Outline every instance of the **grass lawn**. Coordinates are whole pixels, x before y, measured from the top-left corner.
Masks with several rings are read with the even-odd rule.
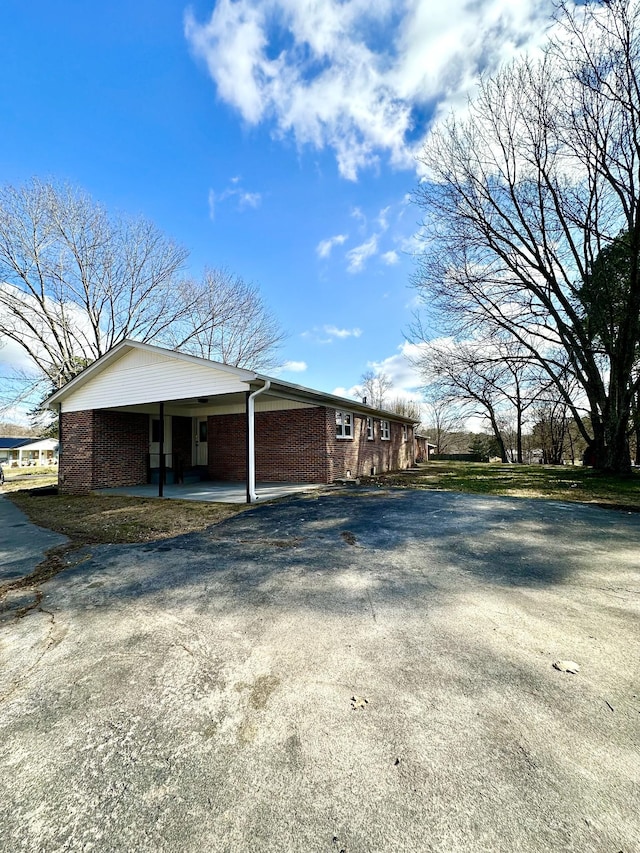
[[[143,542],[172,537],[184,533],[202,530],[227,518],[246,508],[246,505],[221,504],[176,500],[163,500],[123,496],[100,495],[72,496],[39,493],[25,489],[21,491],[12,491],[7,496],[37,525],[66,535],[75,543],[124,543]]]
[[[37,487],[53,486],[57,484],[58,475],[58,471],[56,467],[36,467],[12,468],[5,464],[3,467],[5,477],[4,492],[9,492]]]
[[[363,484],[402,486],[425,489],[438,489],[470,493],[516,497],[539,498],[588,503],[640,511],[640,472],[634,471],[630,477],[624,478],[601,473],[579,466],[530,466],[510,464],[431,461],[422,465],[418,473],[383,474],[376,477],[362,478]]]
[[[37,525],[65,534],[76,544],[144,542],[202,530],[246,509],[248,505],[240,505],[106,495],[73,496],[41,493],[30,487],[53,485],[56,475],[45,473],[8,477],[4,492]],[[386,474],[360,480],[365,485],[445,490],[479,494],[548,499],[589,503],[640,512],[640,472],[634,472],[628,479],[601,474],[587,468],[567,466],[526,466],[457,462],[430,462],[420,466],[419,472]]]

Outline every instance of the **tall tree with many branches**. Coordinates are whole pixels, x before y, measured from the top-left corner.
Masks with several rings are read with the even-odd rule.
[[[186,280],[181,276],[189,253],[146,220],[111,216],[85,192],[70,186],[35,179],[23,187],[0,187],[0,340],[9,340],[22,349],[33,366],[35,381],[42,385],[40,396],[74,377],[79,371],[124,339],[163,344],[238,366],[259,368],[274,365],[274,353],[283,337],[281,329],[264,304],[256,287],[225,271],[208,270],[200,281]]]
[[[183,307],[183,317],[168,329],[168,338],[174,348],[205,358],[217,360],[239,367],[247,367],[257,370],[269,370],[278,364],[277,353],[285,335],[278,321],[265,304],[256,285],[248,283],[227,269],[214,269],[208,268],[200,280],[187,279],[180,284],[179,293]]]
[[[127,337],[146,342],[160,339],[169,326],[184,315],[184,307],[176,290],[177,276],[187,259],[187,251],[163,235],[153,224],[145,220],[115,219],[85,193],[73,187],[35,180],[22,187],[4,186],[0,191],[0,331],[23,350],[39,373],[57,386],[72,378],[85,366]]]
[[[494,329],[518,342],[558,388],[600,467],[624,473],[630,466],[628,442],[632,401],[639,388],[636,362],[640,333],[640,0],[611,0],[607,3],[578,6],[560,5],[554,34],[540,59],[519,59],[491,78],[482,80],[465,118],[451,117],[433,131],[420,157],[429,175],[415,194],[424,211],[425,246],[416,275],[416,287],[446,317],[445,328],[459,338],[484,337]],[[626,234],[626,283],[617,293],[615,334],[595,336],[592,322],[594,287],[585,288],[599,259],[622,233]],[[577,398],[570,390],[576,382],[580,390]]]

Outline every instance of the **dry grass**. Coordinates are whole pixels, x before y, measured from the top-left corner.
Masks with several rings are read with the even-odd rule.
[[[247,505],[222,504],[176,500],[163,500],[123,496],[90,495],[86,496],[69,496],[22,490],[12,492],[7,495],[36,525],[67,535],[75,543],[128,543],[143,542],[172,537],[185,533],[200,531],[218,523],[246,509]]]
[[[0,491],[6,493],[37,487],[48,487],[57,485],[58,475],[57,467],[44,467],[10,468],[5,464],[3,468],[5,476],[5,482],[3,487],[0,487]]]

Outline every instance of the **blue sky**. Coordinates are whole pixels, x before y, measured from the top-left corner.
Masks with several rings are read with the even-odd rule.
[[[109,4],[72,0],[3,0],[0,11],[3,52],[0,73],[0,181],[17,184],[33,176],[63,179],[83,187],[111,210],[143,215],[190,249],[190,272],[197,276],[205,265],[227,268],[256,284],[289,335],[282,352],[284,379],[327,391],[349,393],[367,368],[384,369],[394,380],[397,393],[416,399],[418,379],[403,357],[414,297],[410,284],[419,211],[409,199],[420,177],[414,158],[435,117],[461,108],[480,70],[491,71],[519,51],[540,43],[552,6],[547,0],[330,0],[212,0],[110,0]],[[16,355],[9,346],[0,353],[5,363]]]

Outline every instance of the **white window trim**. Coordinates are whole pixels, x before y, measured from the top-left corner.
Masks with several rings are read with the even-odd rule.
[[[367,417],[366,421],[367,435],[367,441],[373,441],[375,438],[374,423],[374,419],[371,417]]]
[[[380,420],[380,436],[381,440],[386,441],[390,440],[390,420]]]
[[[354,433],[354,418],[353,413],[345,410],[335,410],[336,434],[336,439],[341,440],[352,440]]]

